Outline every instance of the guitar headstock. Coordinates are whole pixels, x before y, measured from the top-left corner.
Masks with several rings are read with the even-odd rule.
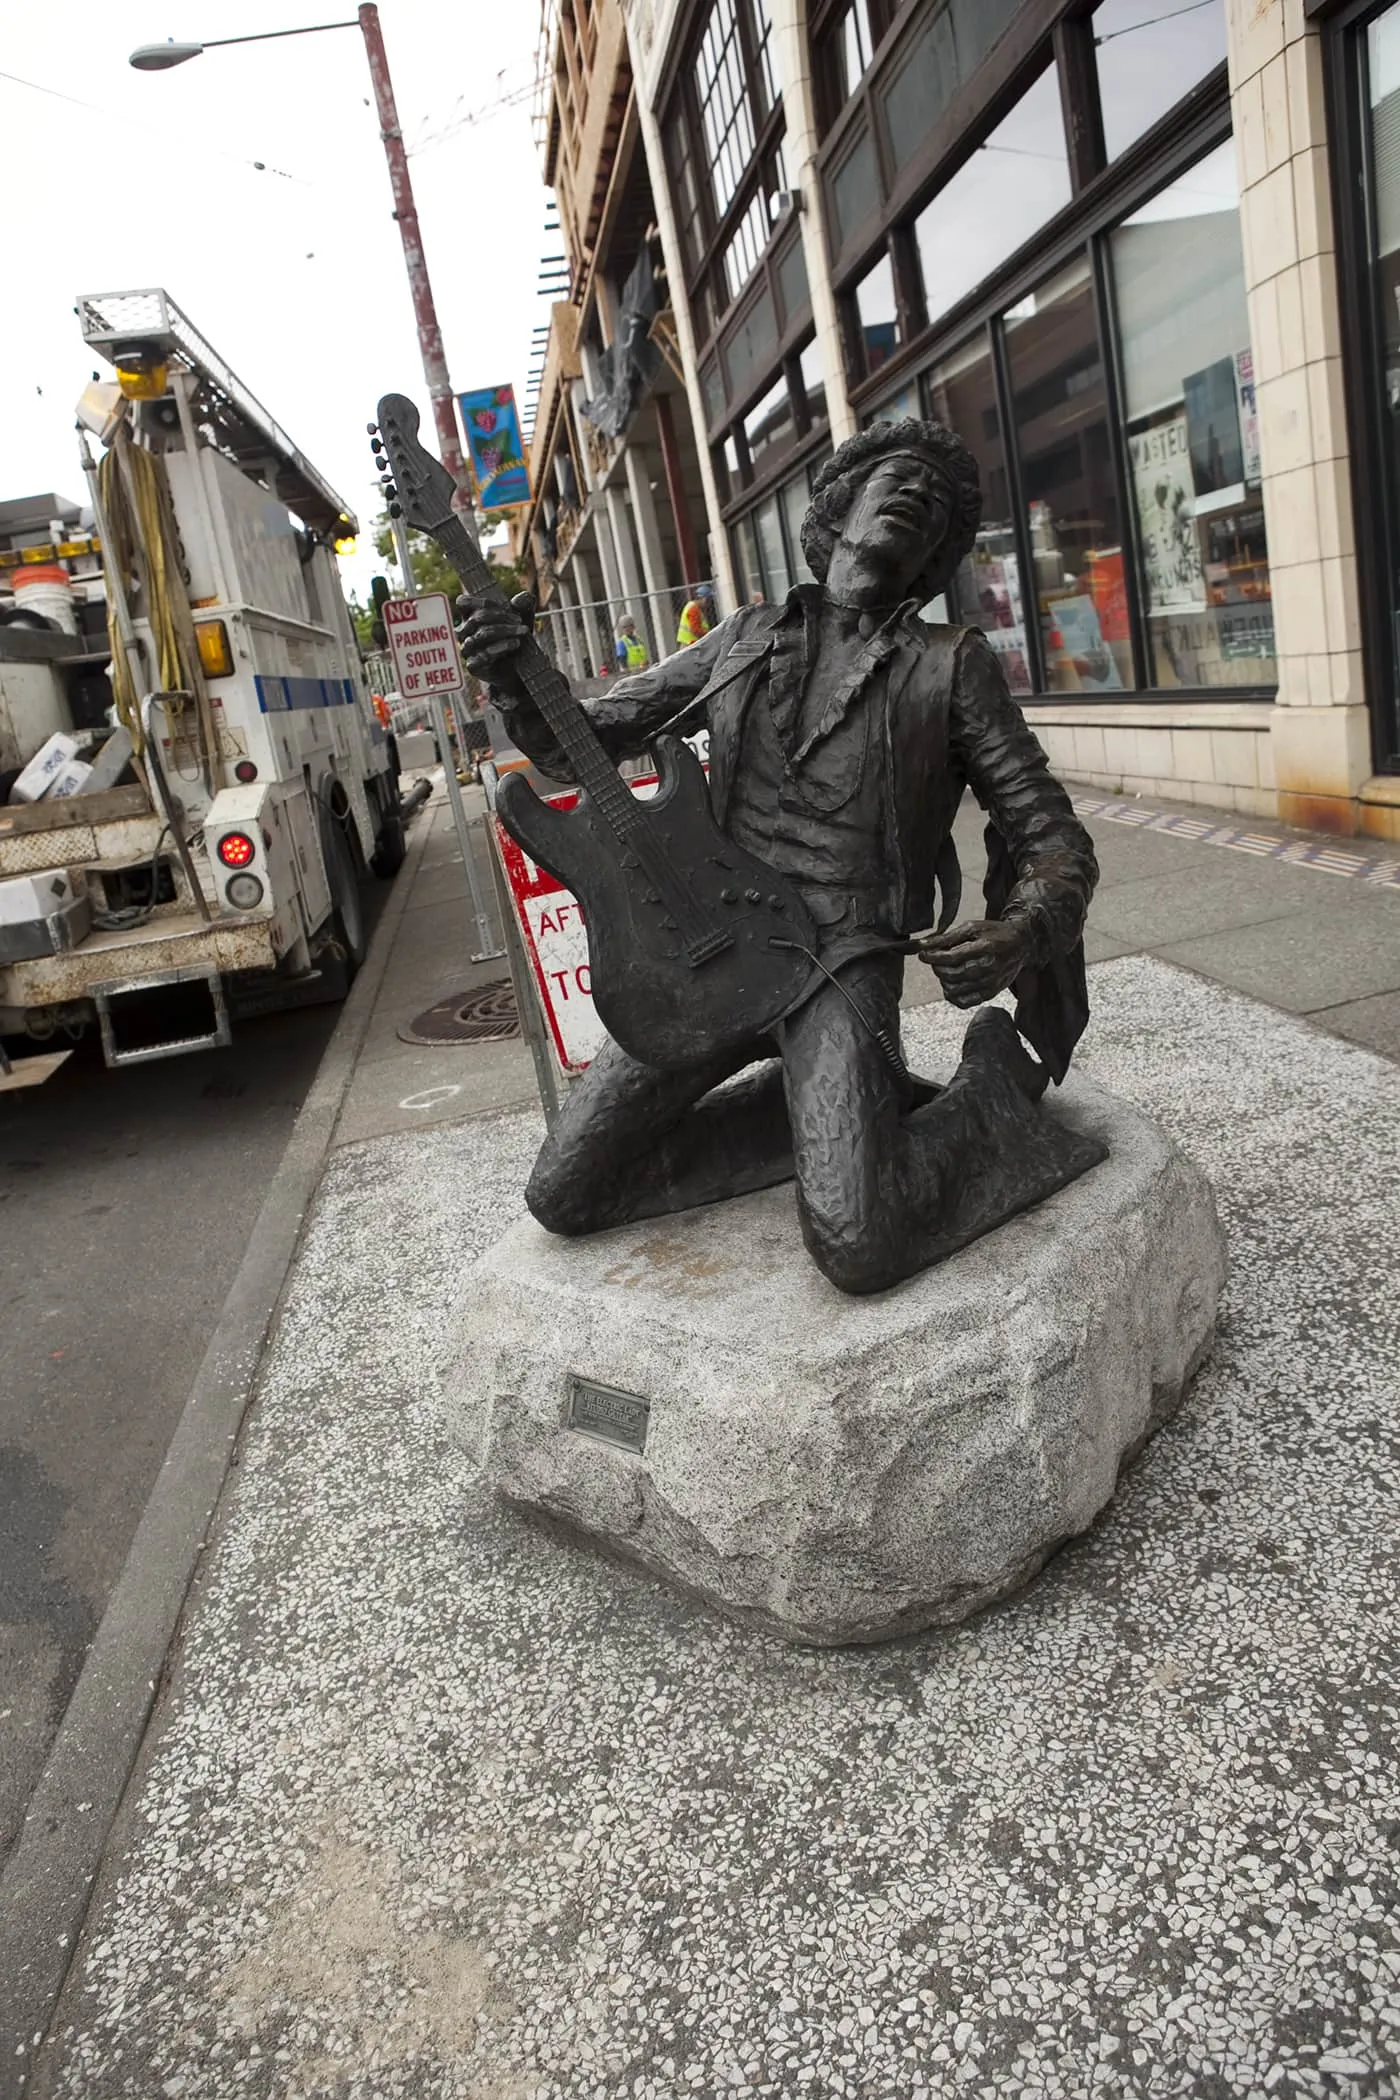
[[[398,393],[383,396],[378,405],[378,429],[393,481],[396,500],[409,527],[431,533],[454,517],[455,482],[444,466],[419,440],[420,416],[414,403]]]

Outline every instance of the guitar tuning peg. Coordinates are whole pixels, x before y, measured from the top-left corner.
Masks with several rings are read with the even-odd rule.
[[[371,443],[372,452],[376,455],[381,455],[384,450],[383,440],[377,436],[373,436]]]
[[[378,424],[371,422],[366,425],[368,434],[373,438],[377,436],[378,432]]]
[[[395,519],[399,518],[402,514],[401,506],[395,502],[388,505],[388,513],[390,517]]]

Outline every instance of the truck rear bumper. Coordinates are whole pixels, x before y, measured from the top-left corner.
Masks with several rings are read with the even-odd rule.
[[[0,1009],[16,1013],[93,999],[96,986],[110,987],[127,979],[147,980],[166,973],[215,971],[220,975],[276,969],[279,957],[274,942],[275,917],[227,915],[208,924],[193,911],[158,915],[139,929],[94,933],[72,951],[19,961],[0,968]]]

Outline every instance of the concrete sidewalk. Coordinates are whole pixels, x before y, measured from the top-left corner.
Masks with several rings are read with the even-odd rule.
[[[1384,1715],[1396,1687],[1395,1461],[1400,1312],[1394,1285],[1400,1192],[1400,868],[1332,841],[1080,796],[1105,869],[1090,928],[1092,1021],[1083,1067],[1160,1119],[1213,1175],[1235,1265],[1219,1345],[1182,1415],[1152,1446],[1102,1520],[1021,1597],[958,1630],[877,1651],[809,1655],[753,1637],[495,1508],[443,1431],[440,1394],[470,1336],[471,1261],[514,1217],[540,1125],[523,1044],[416,1049],[397,1031],[433,1001],[504,971],[469,963],[469,916],[444,803],[433,819],[218,1521],[32,2093],[110,2100],[224,2100],[228,2094],[540,2100],[780,2095],[1381,2095],[1395,2090],[1400,2028],[1396,1782]],[[910,1049],[931,1069],[951,1063],[962,1026],[918,973]],[[959,831],[974,908],[979,826]]]

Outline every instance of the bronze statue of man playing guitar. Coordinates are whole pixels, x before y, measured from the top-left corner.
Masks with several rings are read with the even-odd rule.
[[[608,1044],[572,1091],[545,1143],[526,1192],[532,1212],[549,1230],[578,1235],[796,1179],[799,1220],[812,1257],[848,1293],[899,1283],[1097,1164],[1103,1152],[1041,1106],[1088,1020],[1081,932],[1098,871],[1090,841],[1010,694],[983,635],[919,619],[973,545],[982,505],[975,461],[944,426],[913,419],[878,425],[843,444],[818,475],[801,545],[813,577],[782,604],[743,607],[698,643],[636,676],[612,681],[584,710],[613,760],[641,754],[664,732],[709,729],[711,817],[753,886],[768,954],[800,972],[783,1012],[735,1042],[701,1046],[693,1063],[671,1038],[648,1063],[645,1022]],[[578,777],[519,674],[530,629],[518,609],[471,595],[462,601],[468,667],[489,682],[519,747],[550,777]],[[967,1029],[961,1064],[946,1086],[911,1076],[898,1049],[903,957],[915,952],[959,1008],[1013,989],[1016,1021],[986,1006]],[[961,882],[950,829],[967,788],[988,814],[987,917],[942,928],[955,916]]]

